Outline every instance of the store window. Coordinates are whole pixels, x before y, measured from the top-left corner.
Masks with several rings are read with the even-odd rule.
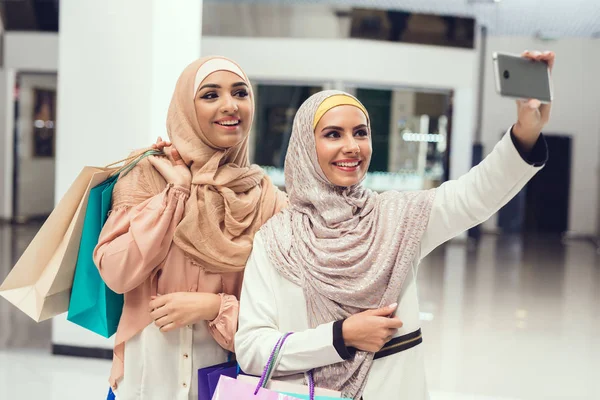
[[[322,86],[284,85],[259,84],[255,85],[256,111],[253,130],[254,140],[254,145],[251,152],[253,162],[264,168],[277,186],[284,187],[283,169],[286,152],[292,130],[294,116],[303,102],[313,94],[322,90]]]
[[[363,88],[357,87],[355,91],[357,98],[366,106],[371,118],[373,156],[365,184],[372,189],[380,191],[393,189],[398,190],[418,190],[436,187],[447,179],[450,130],[449,122],[451,118],[451,93],[423,92],[416,90],[388,90]]]
[[[451,104],[452,95],[448,92],[430,92],[408,89],[397,90],[356,87],[349,87],[348,91],[354,94],[366,107],[370,115],[372,132],[373,154],[368,174],[364,182],[367,187],[378,191],[391,190],[418,190],[436,187],[446,180],[448,175],[448,160],[450,136]],[[254,139],[250,154],[253,162],[263,167],[276,185],[283,188],[285,184],[283,170],[286,152],[292,130],[294,116],[303,102],[316,92],[323,90],[321,86],[257,84],[256,89],[256,114],[253,130]]]

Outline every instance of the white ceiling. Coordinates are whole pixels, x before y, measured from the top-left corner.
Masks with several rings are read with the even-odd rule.
[[[478,22],[488,27],[490,35],[503,36],[541,36],[547,38],[574,37],[600,37],[600,0],[502,0],[498,3],[488,0],[236,0],[232,2],[291,4],[328,4],[342,6],[351,6],[367,8],[381,8],[433,14],[475,17]]]

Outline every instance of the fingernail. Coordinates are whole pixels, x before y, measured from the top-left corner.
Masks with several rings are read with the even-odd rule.
[[[399,303],[394,303],[389,306],[391,308],[396,308],[398,304]]]

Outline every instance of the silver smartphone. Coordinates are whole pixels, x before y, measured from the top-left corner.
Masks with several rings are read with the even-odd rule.
[[[544,103],[551,103],[553,98],[549,68],[545,62],[530,60],[516,55],[500,53],[494,53],[493,55],[496,83],[496,90],[501,96],[519,99],[536,99]]]

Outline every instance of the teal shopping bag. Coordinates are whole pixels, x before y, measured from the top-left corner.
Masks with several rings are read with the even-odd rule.
[[[112,193],[119,176],[124,176],[140,161],[147,156],[164,154],[157,150],[151,150],[142,154],[136,159],[124,167],[114,175],[90,190],[88,202],[84,220],[81,239],[72,288],[67,318],[71,322],[107,338],[115,333],[120,320],[123,304],[123,295],[116,293],[109,289],[103,281],[93,260],[93,252],[97,244],[102,229],[108,217],[112,204]]]

